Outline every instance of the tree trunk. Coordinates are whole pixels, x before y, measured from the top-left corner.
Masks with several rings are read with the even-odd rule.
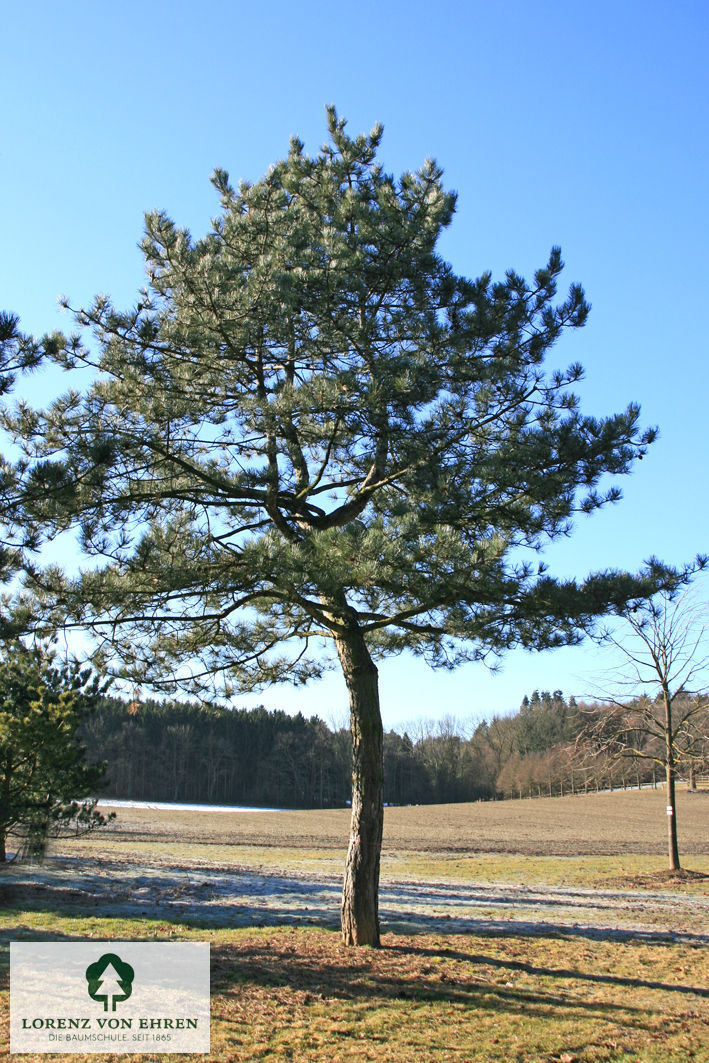
[[[667,764],[667,810],[668,832],[668,846],[669,868],[677,871],[680,867],[677,834],[675,790],[675,785],[674,770],[671,764]]]
[[[380,947],[380,935],[378,908],[378,892],[383,823],[383,731],[379,703],[377,669],[372,660],[361,632],[355,627],[336,637],[336,644],[349,695],[351,728],[353,749],[351,834],[345,869],[341,910],[342,939],[346,945],[365,945]]]
[[[674,754],[672,727],[672,700],[666,688],[664,692],[665,710],[665,758],[667,793],[668,853],[670,870],[678,870],[680,866],[678,847],[675,789],[675,777]]]

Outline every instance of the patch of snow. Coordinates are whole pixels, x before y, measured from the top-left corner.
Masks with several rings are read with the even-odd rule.
[[[140,808],[158,810],[185,811],[225,812],[282,812],[290,810],[274,808],[193,804],[126,800],[110,798],[100,798],[97,807],[120,808]]]

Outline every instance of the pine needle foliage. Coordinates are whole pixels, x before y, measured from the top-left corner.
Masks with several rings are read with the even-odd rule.
[[[651,566],[638,578],[609,570],[578,581],[555,581],[533,557],[545,542],[569,533],[573,518],[618,499],[618,490],[597,488],[605,474],[626,474],[654,436],[639,429],[637,406],[603,420],[582,415],[571,388],[583,371],[544,373],[544,358],[564,331],[582,326],[590,309],[578,284],[555,303],[562,256],[556,247],[530,284],[513,271],[495,283],[488,272],[472,281],[456,274],[435,250],[438,237],[453,217],[455,201],[434,161],[396,180],[376,161],[382,130],[351,138],[333,107],[328,109],[330,141],[312,158],[298,139],[260,182],[233,187],[222,169],[212,176],[223,208],[205,238],[195,240],[160,211],[148,215],[142,245],[150,281],[133,309],[122,313],[103,295],[76,318],[96,336],[91,350],[76,336],[53,355],[66,366],[95,365],[97,380],[85,393],[69,392],[42,413],[22,404],[5,421],[28,456],[14,471],[30,546],[73,527],[92,563],[74,580],[56,570],[33,570],[33,590],[58,605],[53,617],[87,624],[103,641],[105,664],[165,690],[180,684],[195,693],[216,682],[223,694],[276,681],[302,682],[322,671],[324,646],[343,623],[356,623],[375,658],[408,649],[445,668],[521,644],[539,649],[577,642],[592,621],[656,584],[660,567]]]
[[[60,661],[56,652],[50,646],[40,643],[27,647],[17,639],[4,642],[0,663],[0,863],[6,860],[6,835],[11,830],[20,840],[25,852],[34,856],[42,854],[48,835],[83,833],[105,824],[106,820],[95,808],[96,798],[91,796],[102,780],[105,764],[86,764],[86,751],[78,736],[79,725],[94,711],[104,688],[89,669],[74,662]]]

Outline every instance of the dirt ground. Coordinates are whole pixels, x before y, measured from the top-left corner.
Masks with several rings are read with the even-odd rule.
[[[666,801],[664,788],[527,800],[387,808],[385,812],[384,849],[397,852],[514,853],[533,855],[575,855],[664,854],[666,850]],[[349,835],[349,810],[265,812],[185,812],[121,808],[116,822],[109,827],[104,837],[129,843],[141,841],[170,843],[331,849],[342,851]],[[685,854],[709,854],[709,790],[693,794],[681,791],[676,796],[680,850]]]

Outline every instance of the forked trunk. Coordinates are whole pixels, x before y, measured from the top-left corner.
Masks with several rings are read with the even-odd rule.
[[[383,825],[383,733],[379,702],[377,669],[372,660],[361,632],[355,628],[337,637],[336,644],[349,695],[353,756],[351,832],[344,877],[341,911],[342,938],[346,945],[366,945],[378,947],[380,943],[378,908],[379,875]]]

